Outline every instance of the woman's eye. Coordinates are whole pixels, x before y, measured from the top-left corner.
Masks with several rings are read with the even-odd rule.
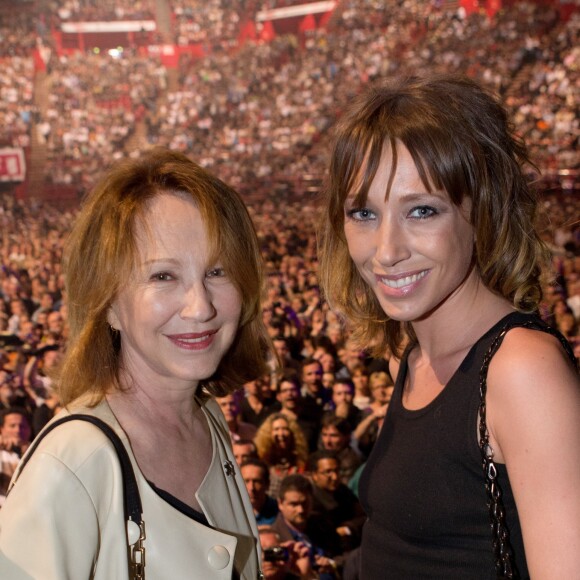
[[[375,216],[373,211],[367,208],[354,208],[347,211],[347,217],[355,221],[367,221],[375,218]]]
[[[170,273],[166,272],[158,272],[160,273],[155,273],[152,277],[153,280],[158,281],[168,281],[173,280],[173,276]]]
[[[225,274],[225,269],[222,267],[215,267],[217,268],[213,268],[208,271],[207,276],[212,278],[217,277],[223,277],[227,274]]]
[[[409,217],[416,219],[425,219],[437,214],[438,213],[436,209],[432,207],[428,206],[420,206],[412,209],[409,213]]]

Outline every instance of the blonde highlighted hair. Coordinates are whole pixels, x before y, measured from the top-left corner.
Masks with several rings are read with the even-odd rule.
[[[474,259],[483,283],[492,291],[506,298],[519,310],[529,312],[537,309],[541,296],[539,280],[548,252],[536,229],[537,199],[523,168],[532,168],[524,143],[516,135],[505,110],[496,97],[468,78],[449,74],[422,78],[410,77],[372,87],[352,102],[336,126],[319,236],[320,281],[326,298],[332,307],[349,321],[356,341],[365,346],[371,345],[372,354],[379,356],[387,349],[398,355],[406,338],[414,339],[412,327],[387,318],[370,287],[362,279],[350,257],[344,233],[344,206],[347,196],[354,195],[356,205],[365,203],[373,179],[386,151],[391,154],[389,188],[397,167],[397,144],[403,144],[410,153],[427,191],[444,190],[458,207],[466,196],[472,201],[470,220],[476,235]]]

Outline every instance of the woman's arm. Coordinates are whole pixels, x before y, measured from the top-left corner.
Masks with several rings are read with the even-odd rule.
[[[487,414],[491,445],[494,449],[496,460],[506,464],[521,523],[528,567],[533,579],[570,578],[576,577],[580,568],[580,383],[576,373],[556,338],[542,332],[518,328],[510,331],[490,365],[488,380]]]
[[[387,404],[380,407],[376,410],[371,410],[359,423],[355,429],[352,435],[353,439],[357,442],[360,440],[375,422],[385,417],[388,406]]]

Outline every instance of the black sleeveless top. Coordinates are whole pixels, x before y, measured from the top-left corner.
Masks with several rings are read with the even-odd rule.
[[[402,394],[408,367],[408,351],[403,356],[393,395],[384,424],[360,480],[360,498],[368,517],[363,530],[361,559],[363,580],[394,579],[488,580],[496,578],[486,494],[477,434],[479,395],[479,374],[484,356],[494,338],[507,321],[517,324],[532,319],[544,324],[535,316],[513,312],[497,323],[473,346],[441,393],[423,409],[409,411],[402,406]],[[498,479],[502,490],[511,541],[521,579],[528,577],[520,525],[505,465],[498,464]]]

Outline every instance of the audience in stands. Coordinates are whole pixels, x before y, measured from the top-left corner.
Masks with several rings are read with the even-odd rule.
[[[50,60],[49,107],[22,111],[22,118],[6,111],[5,138],[21,146],[29,141],[33,123],[47,140],[50,160],[46,167],[46,177],[57,184],[69,184],[82,193],[110,161],[122,155],[125,149],[160,144],[183,150],[248,194],[266,194],[269,182],[281,193],[305,193],[323,175],[326,165],[328,128],[348,98],[357,93],[364,84],[384,76],[424,69],[464,72],[501,91],[540,168],[548,174],[578,166],[577,140],[580,129],[577,116],[579,11],[564,20],[552,6],[521,1],[506,6],[491,19],[484,13],[466,14],[436,1],[401,0],[394,11],[386,3],[339,2],[325,30],[310,30],[297,36],[279,34],[270,42],[238,41],[242,28],[267,3],[217,0],[201,3],[190,0],[163,0],[173,15],[168,32],[178,36],[177,51],[194,44],[203,45],[201,59],[184,50],[178,71],[168,72],[155,57],[144,57],[127,48],[119,60],[105,54],[55,54]],[[0,46],[15,46],[8,58],[22,54],[27,60],[40,41],[48,46],[51,14],[41,11],[37,17],[30,10],[25,21],[4,18],[6,34],[0,33]],[[66,21],[91,13],[110,19],[156,17],[154,2],[84,2],[65,2]],[[7,67],[17,69],[9,92],[26,97],[31,91],[33,73],[16,60]],[[139,135],[132,140],[126,126],[139,127]],[[30,88],[17,86],[25,78]],[[9,41],[22,28],[16,43]],[[25,41],[32,33],[35,44]]]
[[[345,104],[364,84],[385,76],[427,68],[462,71],[493,86],[503,97],[543,174],[543,234],[554,255],[552,278],[546,278],[541,315],[568,337],[580,357],[580,286],[580,198],[570,194],[577,186],[579,121],[577,113],[580,12],[562,21],[553,7],[521,1],[505,7],[490,21],[487,15],[446,8],[444,3],[401,0],[393,11],[387,3],[359,1],[339,2],[325,31],[310,31],[297,37],[280,35],[270,42],[238,44],[240,29],[259,10],[289,5],[290,1],[169,0],[171,34],[179,48],[203,44],[204,58],[194,58],[185,49],[177,69],[166,68],[160,59],[128,48],[114,58],[106,52],[58,53],[49,30],[65,21],[156,18],[156,1],[56,1],[36,14],[0,11],[0,59],[4,76],[0,92],[0,146],[32,148],[36,139],[46,156],[44,181],[54,186],[67,186],[81,194],[111,162],[130,150],[161,144],[185,152],[245,193],[258,233],[269,279],[262,312],[283,368],[272,358],[271,373],[222,401],[229,419],[236,457],[247,485],[259,522],[272,524],[273,502],[285,507],[288,493],[278,497],[286,475],[305,474],[320,490],[333,484],[335,470],[342,485],[355,481],[380,429],[393,387],[383,359],[372,359],[349,342],[349,330],[328,308],[318,290],[315,226],[318,217],[315,196],[326,167],[329,128]],[[60,407],[51,376],[66,345],[68,324],[61,265],[63,243],[76,209],[63,210],[35,200],[20,201],[11,192],[0,197],[0,408],[19,416],[35,435]],[[45,103],[36,98],[34,50],[49,51]],[[19,455],[0,439],[3,485],[7,483]],[[294,527],[309,540],[309,567],[325,552],[298,525]],[[306,471],[307,454],[319,448],[330,454]],[[326,488],[316,510],[327,516],[334,491]],[[279,546],[288,537],[273,531],[267,540]],[[355,547],[339,544],[340,548],[324,554],[338,555]],[[333,573],[330,561],[324,560],[327,573]],[[24,431],[21,448],[30,438]]]

